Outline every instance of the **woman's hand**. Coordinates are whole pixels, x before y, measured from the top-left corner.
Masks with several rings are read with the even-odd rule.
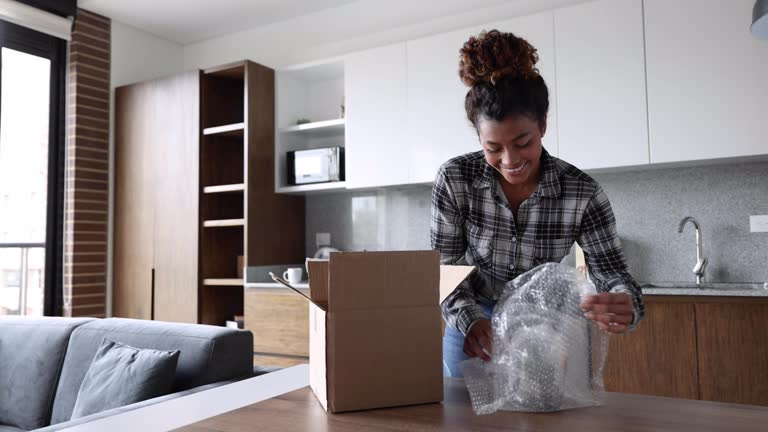
[[[492,342],[491,321],[487,319],[482,318],[477,320],[471,325],[468,333],[465,337],[463,350],[466,355],[470,357],[479,357],[485,361],[489,361],[492,350]]]
[[[594,322],[603,330],[612,333],[621,333],[626,331],[628,327],[632,322],[634,317],[634,310],[632,300],[629,294],[625,293],[599,293],[601,294],[587,296],[580,306],[585,312],[585,317]]]

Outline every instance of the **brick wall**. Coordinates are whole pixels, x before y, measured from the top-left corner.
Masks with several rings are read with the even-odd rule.
[[[74,22],[68,57],[67,117],[66,140],[64,255],[64,316],[81,316],[104,317],[106,313],[108,209],[110,91],[111,23],[108,18],[80,9]]]

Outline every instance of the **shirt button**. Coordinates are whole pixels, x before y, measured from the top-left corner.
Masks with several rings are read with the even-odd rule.
[[[515,270],[516,267],[515,264],[510,264],[509,268],[512,270]]]
[[[516,237],[514,237],[511,239],[512,243],[516,243],[517,240]]]

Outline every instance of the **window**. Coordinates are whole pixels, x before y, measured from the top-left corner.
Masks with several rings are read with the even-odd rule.
[[[60,315],[61,302],[63,187],[63,143],[65,41],[0,20],[0,315]]]

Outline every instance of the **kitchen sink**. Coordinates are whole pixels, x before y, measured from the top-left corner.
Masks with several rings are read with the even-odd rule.
[[[723,290],[723,291],[746,290],[768,290],[768,283],[735,283],[726,282],[706,283],[697,284],[694,282],[652,282],[650,283],[645,283],[640,285],[641,289],[646,288],[671,288],[694,289]]]

